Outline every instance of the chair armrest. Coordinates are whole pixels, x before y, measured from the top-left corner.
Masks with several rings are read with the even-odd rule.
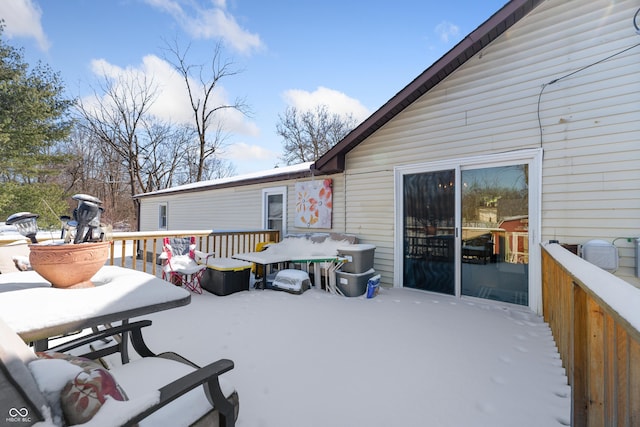
[[[141,329],[152,324],[151,320],[143,320],[114,327],[109,327],[104,330],[89,334],[50,348],[49,350],[63,353],[115,335],[119,335],[123,333],[131,333],[132,339],[132,344],[137,353],[143,357],[156,356],[146,345],[143,338]],[[79,355],[79,356],[94,360],[107,355],[121,352],[120,343],[111,346]]]
[[[160,397],[159,402],[153,405],[126,422],[123,426],[127,427],[135,425],[148,416],[186,393],[199,386],[204,384],[206,394],[213,406],[220,413],[221,421],[220,426],[229,427],[233,427],[235,423],[234,407],[227,399],[224,395],[221,389],[218,378],[220,375],[233,369],[234,365],[233,361],[226,359],[221,359],[206,366],[198,369],[168,384],[160,389]]]
[[[195,250],[194,252],[195,258],[195,260],[199,263],[203,264],[207,264],[210,258],[216,258],[216,255],[217,256],[215,252],[209,253],[208,253],[201,251]]]

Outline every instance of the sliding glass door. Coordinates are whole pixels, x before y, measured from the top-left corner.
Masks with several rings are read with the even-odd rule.
[[[453,162],[442,162],[397,169],[396,176],[397,201],[400,214],[396,223],[399,252],[396,259],[401,263],[398,278],[402,286],[458,296],[468,296],[534,307],[539,304],[539,277],[536,272],[535,299],[531,302],[530,252],[531,230],[538,228],[540,151],[529,150],[521,159],[515,155],[489,156]],[[531,174],[532,165],[535,166],[533,187]],[[539,251],[532,255],[539,262]],[[530,216],[532,211],[536,215],[532,223]]]

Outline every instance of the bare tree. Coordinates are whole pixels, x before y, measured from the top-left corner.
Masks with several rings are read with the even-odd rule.
[[[330,113],[326,105],[319,105],[314,110],[300,111],[294,107],[288,107],[283,116],[279,114],[279,122],[276,127],[277,134],[283,138],[284,152],[282,158],[288,165],[302,162],[315,161],[348,134],[355,127],[355,120],[352,115],[344,116]]]
[[[141,76],[129,76],[116,79],[106,79],[101,87],[101,93],[95,93],[96,104],[78,103],[79,125],[84,128],[93,142],[91,152],[83,152],[82,157],[85,167],[95,167],[91,155],[102,156],[103,173],[99,176],[104,182],[120,186],[124,182],[128,189],[128,197],[133,203],[131,213],[134,217],[137,210],[137,201],[131,197],[140,193],[153,191],[186,182],[187,173],[182,173],[189,145],[194,139],[190,129],[164,122],[149,113],[149,109],[155,99],[155,89],[152,82]]]
[[[59,147],[61,151],[67,153],[69,160],[66,165],[64,172],[59,176],[67,194],[84,193],[94,195],[104,202],[105,211],[103,218],[105,222],[118,226],[127,227],[135,222],[135,213],[131,208],[131,199],[126,178],[126,171],[121,160],[117,154],[105,144],[101,143],[86,126],[75,126],[68,140],[61,143]],[[70,209],[75,207],[74,202],[68,200]]]
[[[181,76],[184,81],[188,95],[198,139],[197,159],[189,165],[195,166],[194,181],[200,181],[216,173],[212,171],[207,172],[207,166],[224,166],[224,162],[219,159],[213,162],[207,160],[214,158],[224,142],[225,136],[223,121],[219,114],[222,110],[236,110],[246,115],[250,110],[243,99],[237,98],[230,104],[215,104],[214,92],[222,80],[240,73],[240,70],[233,68],[233,63],[222,59],[220,44],[216,45],[209,66],[192,64],[187,62],[188,47],[182,51],[176,40],[171,44],[167,43],[167,52],[171,58],[164,57]],[[215,129],[213,133],[209,131],[213,125]]]

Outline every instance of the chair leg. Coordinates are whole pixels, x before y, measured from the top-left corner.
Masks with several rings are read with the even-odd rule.
[[[200,270],[202,271],[189,275],[183,276],[184,280],[184,286],[191,291],[198,294],[202,294],[201,279],[204,270]]]

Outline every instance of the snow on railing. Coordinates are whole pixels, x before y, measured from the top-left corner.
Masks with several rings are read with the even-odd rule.
[[[542,260],[543,314],[546,322],[550,325],[572,388],[572,425],[579,426],[640,425],[640,290],[632,285],[575,255],[558,244],[542,244]]]

